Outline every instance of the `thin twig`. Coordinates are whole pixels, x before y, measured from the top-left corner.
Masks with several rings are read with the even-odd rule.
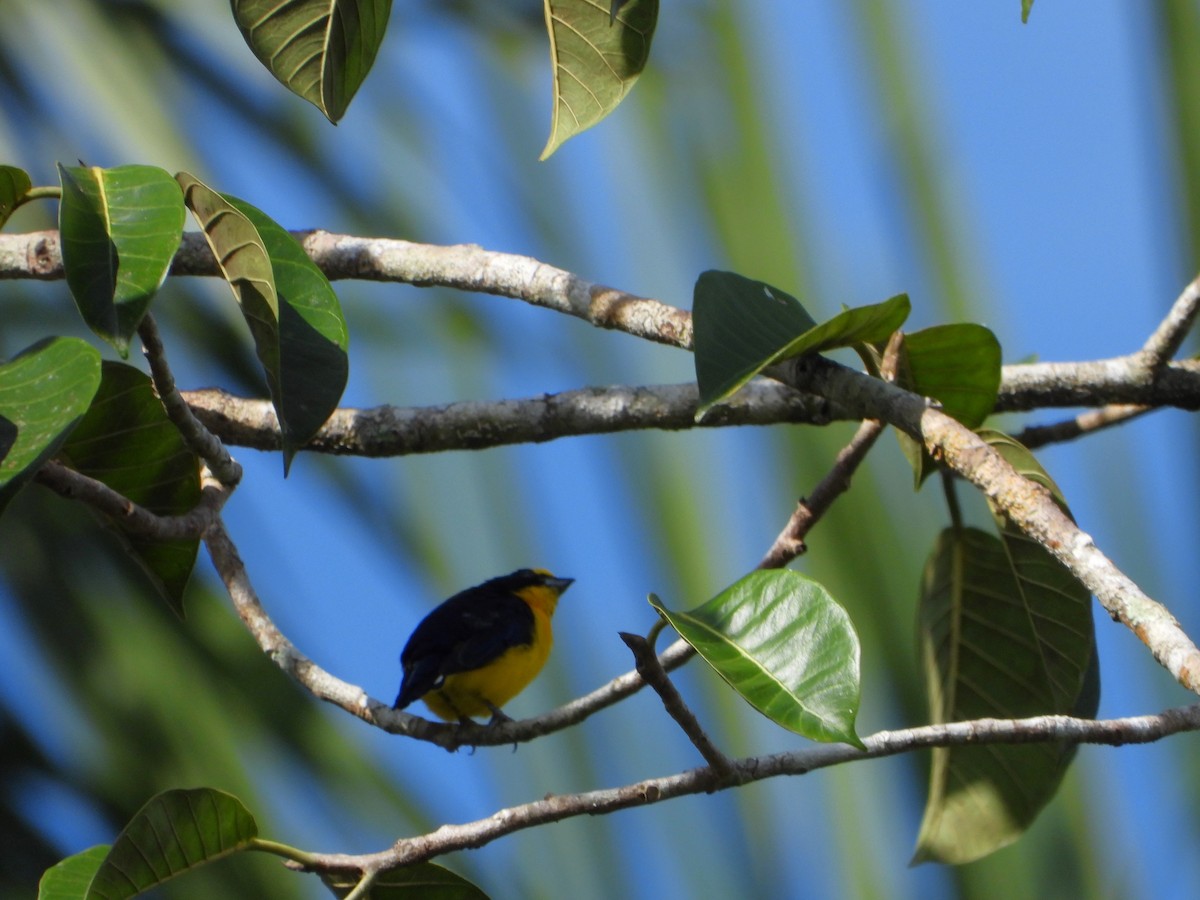
[[[1200,309],[1200,277],[1187,285],[1175,302],[1168,314],[1143,346],[1141,353],[1147,367],[1153,371],[1161,369],[1178,351],[1191,328]]]
[[[659,696],[668,714],[673,718],[700,753],[716,776],[718,781],[722,781],[732,773],[731,761],[715,746],[670,680],[658,661],[651,644],[643,636],[619,631],[619,636],[633,654],[637,671],[643,679]]]
[[[880,421],[871,419],[862,422],[850,442],[839,452],[831,469],[808,497],[800,499],[789,520],[759,563],[757,569],[781,568],[806,551],[805,536],[830,507],[837,497],[849,489],[852,475],[882,432],[884,426]]]
[[[1030,450],[1050,444],[1069,441],[1108,428],[1125,423],[1146,413],[1152,411],[1152,407],[1132,404],[1112,404],[1097,410],[1090,410],[1074,417],[1052,424],[1037,426],[1028,426],[1013,437]]]
[[[178,516],[161,516],[131,501],[102,482],[80,473],[58,462],[52,460],[43,464],[34,477],[38,482],[67,498],[80,501],[105,514],[124,530],[130,534],[162,541],[199,539],[210,525],[229,496],[229,489],[214,482],[203,486],[200,500],[189,512]]]
[[[213,474],[221,483],[233,487],[241,481],[242,469],[219,440],[200,423],[178,391],[155,320],[148,312],[139,324],[138,328],[154,385],[168,417],[178,430],[189,447],[204,460]]]
[[[808,533],[831,506],[834,500],[849,489],[852,477],[883,430],[883,423],[875,418],[862,421],[850,442],[837,455],[832,468],[807,498],[802,497],[782,530],[758,564],[757,569],[780,569],[807,550],[805,539]],[[890,382],[895,380],[903,342],[903,332],[897,331],[890,336],[880,362],[879,375]]]

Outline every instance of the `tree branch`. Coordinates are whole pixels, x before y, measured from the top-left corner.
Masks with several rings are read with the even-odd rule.
[[[710,411],[701,423],[693,422],[698,397],[695,384],[591,388],[529,398],[488,402],[459,402],[436,407],[383,407],[338,409],[304,449],[321,453],[384,457],[462,449],[476,449],[589,434],[601,434],[652,428],[665,430],[788,423],[820,425],[859,418],[836,400],[796,391],[773,380],[756,380]],[[1136,384],[1121,379],[1134,377],[1130,356],[1105,361],[1005,367],[996,413],[1068,406],[1128,406],[1129,397],[1147,410],[1161,406],[1200,408],[1200,360],[1171,363],[1155,381]],[[198,419],[225,443],[265,450],[279,450],[281,442],[275,411],[268,400],[240,398],[215,389],[182,392]],[[1080,416],[1081,431],[1063,424],[1033,440],[1067,440],[1118,420],[1105,421],[1112,411],[1097,418]]]
[[[1020,528],[1051,551],[1093,592],[1111,615],[1135,631],[1164,666],[1185,686],[1200,692],[1200,653],[1168,612],[1142,592],[1060,511],[1045,492],[1023,479],[977,437],[912,394],[818,358],[793,362],[768,373],[803,391],[836,400],[840,407],[860,419],[880,418],[919,439],[936,455],[990,496]],[[639,337],[687,349],[691,343],[691,315],[659,302],[594,284],[530,258],[486,251],[476,246],[436,247],[395,240],[361,238],[316,231],[298,234],[306,250],[331,279],[348,277],[449,287],[513,297],[581,318],[600,327],[620,329]],[[1190,409],[1200,408],[1200,364],[1193,362],[1160,364],[1181,341],[1195,315],[1200,291],[1193,281],[1143,350],[1130,356],[1096,362],[1005,367],[997,411],[1060,405],[1087,405],[1102,393],[1104,403],[1170,404]],[[62,278],[62,265],[56,232],[0,236],[0,278]],[[216,265],[201,235],[188,233],[171,269],[174,274],[216,275]]]
[[[879,758],[931,747],[1056,742],[1117,745],[1152,742],[1176,733],[1200,730],[1200,703],[1152,715],[1099,721],[1061,716],[1043,716],[1014,720],[985,719],[880,732],[863,739],[865,752],[843,744],[820,744],[791,752],[730,760],[730,777],[723,779],[708,766],[668,776],[643,780],[623,787],[560,795],[501,810],[486,818],[458,825],[445,825],[428,834],[402,839],[383,852],[358,855],[310,853],[313,870],[353,872],[390,869],[420,862],[455,851],[477,848],[514,832],[582,815],[601,815],[636,806],[643,806],[695,793],[710,792],[778,776],[806,774],[814,770],[858,760]]]
[[[1060,508],[1046,489],[1023,477],[996,452],[970,430],[915,395],[886,382],[853,371],[821,357],[804,357],[779,367],[773,373],[799,389],[837,398],[843,405],[857,409],[863,418],[879,417],[923,443],[930,453],[976,486],[1006,514],[1011,521],[1063,563],[1074,576],[1093,593],[1112,617],[1129,627],[1145,643],[1157,660],[1186,688],[1200,694],[1200,652],[1166,608],[1146,595],[1133,581],[1114,565]]]
[[[338,409],[304,449],[322,453],[385,457],[546,441],[568,435],[602,434],[641,429],[681,430],[696,427],[694,416],[699,397],[695,384],[636,387],[589,388],[523,399],[488,402],[459,402],[433,407],[404,408],[384,405],[370,409]],[[830,419],[831,405],[821,398],[797,392],[775,382],[755,381],[705,417],[703,427],[790,423],[826,424]],[[214,388],[187,392],[183,395],[201,422],[227,442],[266,451],[282,447],[277,417],[270,401],[239,398]]]

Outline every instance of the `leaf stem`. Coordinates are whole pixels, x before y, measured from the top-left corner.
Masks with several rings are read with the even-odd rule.
[[[282,843],[256,837],[250,840],[246,849],[267,853],[284,858],[306,869],[320,864],[320,855],[316,854]]]
[[[951,470],[941,469],[940,471],[943,491],[952,525],[955,530],[961,530],[963,526],[962,514],[956,490],[956,476]]]

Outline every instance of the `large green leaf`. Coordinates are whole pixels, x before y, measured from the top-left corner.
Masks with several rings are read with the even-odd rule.
[[[1100,697],[1100,676],[1095,648],[1095,635],[1089,594],[1085,587],[1047,550],[1011,523],[1000,509],[989,500],[989,504],[1003,543],[1019,581],[1034,596],[1059,598],[1061,604],[1057,609],[1059,616],[1077,628],[1078,641],[1067,648],[1072,652],[1063,656],[1063,666],[1055,685],[1058,697],[1064,703],[1071,701],[1069,713],[1082,717],[1093,717],[1097,711]],[[1008,435],[994,430],[982,429],[978,435],[998,452],[1024,477],[1047,488],[1057,503],[1069,517],[1070,511],[1058,486],[1038,462],[1030,450]]]
[[[480,900],[487,900],[488,895],[472,882],[441,866],[426,862],[381,873],[372,883],[369,896],[374,900]],[[344,875],[323,875],[322,879],[337,897],[345,897],[359,881]]]
[[[28,193],[32,186],[29,176],[25,171],[19,168],[7,165],[0,165],[0,228],[6,223],[24,196]]]
[[[631,0],[617,8],[592,0],[544,0],[553,75],[553,109],[550,135],[540,158],[545,160],[566,140],[594,125],[614,110],[632,87],[647,62],[658,13],[658,0]]]
[[[307,442],[335,408],[347,380],[347,333],[339,302],[325,277],[288,233],[259,210],[237,199],[219,194],[185,172],[176,176],[184,189],[185,201],[199,222],[251,330],[280,425],[286,474],[296,451]]]
[[[313,104],[333,123],[340,119],[371,68],[386,30],[391,8],[391,0],[230,0],[234,18],[246,41],[256,56],[281,83],[294,93]]]
[[[46,460],[55,453],[87,409],[101,382],[101,362],[99,352],[86,342],[76,338],[49,338],[35,344],[0,367],[0,511]]]
[[[179,185],[166,171],[150,166],[130,165],[109,169],[58,166],[62,189],[59,218],[63,263],[68,286],[87,325],[126,357],[129,342],[166,275],[180,243],[185,216]]]
[[[936,326],[904,336],[902,363],[896,379],[901,386],[918,394],[938,400],[944,412],[970,428],[979,427],[993,410],[1001,378],[1002,352],[998,341],[989,329],[978,324],[965,323]],[[897,432],[901,447],[913,466],[918,486],[937,467],[922,446],[908,435]]]
[[[734,273],[709,270],[701,274],[694,288],[693,323],[695,365],[700,398],[696,419],[700,419],[707,410],[736,391],[762,370],[784,359],[887,339],[906,319],[911,308],[907,295],[899,295],[882,303],[845,310],[826,322],[818,325],[794,297],[774,287]]]
[[[785,728],[817,741],[839,741],[862,746],[853,728],[860,701],[859,641],[847,614],[820,584],[789,570],[754,571],[700,607],[687,612],[668,612],[653,595],[650,602],[688,643],[752,706]]]
[[[1047,553],[1040,558],[980,530],[950,528],[941,533],[925,569],[920,602],[920,634],[932,719],[942,722],[988,717],[1013,718],[1055,713],[1094,714],[1094,702],[1081,703],[1097,673],[1089,596]],[[984,856],[1016,840],[1053,796],[1073,754],[1073,747],[1054,743],[938,748],[933,751],[930,790],[913,860],[961,864]]]
[[[227,200],[255,225],[271,259],[279,310],[279,397],[275,402],[281,423],[286,470],[297,449],[307,443],[337,407],[348,378],[348,331],[337,296],[325,275],[289,233],[258,209],[236,198],[227,196]]]
[[[39,882],[37,900],[83,900],[97,870],[107,856],[110,849],[109,845],[98,845],[68,857],[46,870]]]
[[[242,803],[230,794],[210,788],[170,790],[157,795],[138,811],[118,837],[94,877],[86,895],[87,900],[124,900],[197,866],[247,848],[257,835],[257,824]]]
[[[135,503],[159,515],[182,515],[194,507],[200,496],[199,463],[165,413],[149,377],[135,368],[116,362],[104,362],[101,385],[90,408],[63,446],[63,453],[73,468],[102,482]],[[150,577],[159,592],[182,618],[183,612],[183,592],[195,562],[200,540],[156,541],[126,533],[119,526],[114,529]]]

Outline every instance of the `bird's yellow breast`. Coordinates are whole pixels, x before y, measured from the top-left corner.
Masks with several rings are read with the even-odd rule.
[[[547,661],[553,641],[550,617],[553,607],[547,612],[542,604],[530,603],[534,616],[534,637],[532,643],[511,647],[493,661],[474,670],[452,674],[446,677],[441,687],[427,693],[422,699],[432,712],[443,719],[451,721],[467,717],[481,717],[490,715],[523,690],[541,670]]]

